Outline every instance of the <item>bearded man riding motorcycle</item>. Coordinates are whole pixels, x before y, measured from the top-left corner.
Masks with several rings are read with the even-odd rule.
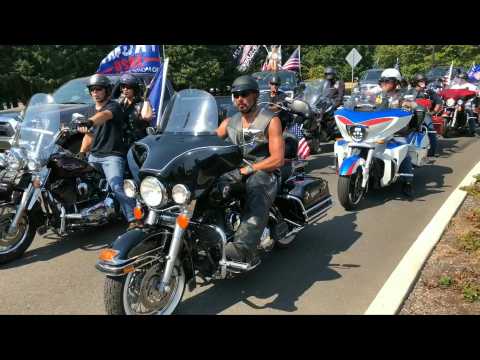
[[[435,156],[437,147],[437,134],[432,132],[436,130],[435,129],[432,122],[431,113],[435,114],[439,113],[442,107],[443,102],[441,98],[434,90],[427,88],[428,80],[424,74],[419,73],[415,75],[411,83],[413,87],[410,94],[414,95],[415,99],[427,99],[431,100],[432,104],[432,108],[428,109],[425,115],[424,124],[428,129],[429,131],[428,135],[430,142],[430,148],[427,156]]]
[[[222,177],[225,182],[234,184],[244,183],[246,190],[246,200],[242,215],[242,222],[235,234],[234,241],[227,244],[226,249],[226,255],[230,260],[249,263],[256,262],[258,252],[257,248],[268,221],[270,208],[276,196],[279,186],[280,169],[284,163],[285,143],[282,134],[282,127],[280,119],[270,110],[258,107],[259,87],[257,82],[253,77],[246,75],[238,78],[234,81],[231,91],[233,95],[235,105],[239,112],[223,121],[217,130],[217,135],[222,138],[229,138],[234,144],[242,145],[244,159],[250,164],[238,170],[231,171]],[[252,139],[246,139],[245,135],[256,131],[259,135],[251,145],[247,145]]]

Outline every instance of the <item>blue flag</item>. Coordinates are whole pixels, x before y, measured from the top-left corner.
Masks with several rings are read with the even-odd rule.
[[[480,64],[478,65],[473,65],[469,72],[468,73],[469,80],[476,83],[480,81]]]
[[[153,116],[151,122],[151,127],[156,127],[157,123],[157,117],[158,111],[160,104],[162,90],[163,80],[163,62],[158,69],[158,70],[150,85],[149,93],[146,97],[151,105],[153,112]]]
[[[116,74],[128,72],[139,73],[155,73],[159,71],[163,55],[161,51],[161,46],[157,45],[119,45],[114,49],[101,61],[96,73],[109,74]]]

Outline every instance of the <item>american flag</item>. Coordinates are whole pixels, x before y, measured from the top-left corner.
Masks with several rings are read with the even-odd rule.
[[[299,140],[298,148],[297,153],[298,157],[303,160],[307,158],[310,154],[310,148],[306,139],[303,134],[302,129],[302,128],[299,124],[295,123],[287,130],[297,137]]]
[[[300,68],[300,48],[298,47],[292,54],[285,64],[282,65],[282,70],[299,70]]]

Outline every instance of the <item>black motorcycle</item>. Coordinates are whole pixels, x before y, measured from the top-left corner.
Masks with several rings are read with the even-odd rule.
[[[208,282],[215,279],[224,279],[235,274],[248,272],[260,264],[241,263],[227,260],[225,254],[225,245],[231,241],[240,224],[244,194],[240,188],[221,182],[221,175],[245,165],[241,147],[221,139],[216,134],[218,112],[214,97],[204,91],[189,89],[177,93],[169,104],[163,117],[164,126],[160,134],[147,136],[133,146],[134,160],[140,168],[140,186],[131,180],[126,180],[124,186],[127,196],[136,198],[137,204],[134,212],[137,219],[143,219],[144,227],[131,230],[119,237],[110,248],[101,252],[95,268],[106,274],[104,297],[107,314],[171,314],[180,302],[187,282],[191,290],[195,288],[197,276]],[[297,140],[290,136],[286,142],[286,165],[282,168],[281,189],[271,209],[269,222],[263,233],[259,248],[261,255],[275,247],[287,247],[295,238],[297,233],[307,225],[321,218],[332,205],[327,182],[322,179],[305,175],[303,169],[304,162],[296,160]],[[241,146],[252,146],[259,135],[247,130],[244,135],[247,143]]]
[[[49,228],[62,237],[79,230],[102,225],[118,218],[119,206],[112,193],[104,176],[86,161],[76,158],[74,153],[68,150],[69,139],[76,136],[76,130],[62,127],[60,120],[60,109],[51,96],[44,94],[36,94],[32,98],[26,111],[24,120],[14,144],[0,159],[0,264],[6,263],[22,256],[32,242],[36,233],[44,234]],[[73,114],[73,123],[83,115]]]

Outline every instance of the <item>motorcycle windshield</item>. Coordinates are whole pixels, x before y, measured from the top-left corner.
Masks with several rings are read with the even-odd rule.
[[[302,100],[306,102],[311,106],[315,106],[318,102],[320,98],[326,97],[328,95],[326,91],[322,81],[316,80],[318,81],[313,81],[308,83],[305,85],[305,89],[302,95],[301,100]]]
[[[55,147],[55,137],[60,129],[60,110],[59,105],[55,103],[52,96],[44,94],[35,94],[29,102],[20,130],[19,136],[17,140],[16,147],[23,149],[26,153],[29,159],[38,160],[47,160]]]
[[[206,91],[194,89],[187,89],[176,93],[171,100],[165,112],[164,119],[164,133],[182,134],[189,135],[210,135],[215,134],[218,126],[218,108],[214,97]]]

